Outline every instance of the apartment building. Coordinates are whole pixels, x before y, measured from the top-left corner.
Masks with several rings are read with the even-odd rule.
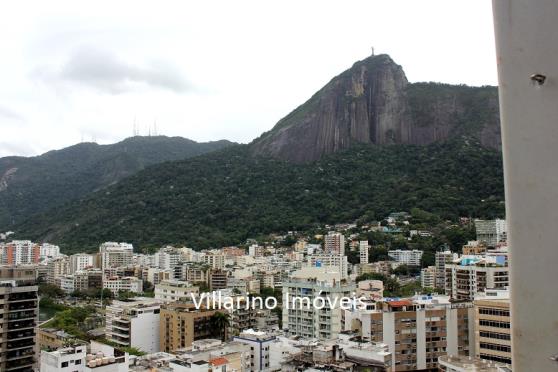
[[[39,248],[40,252],[40,260],[44,260],[50,258],[54,258],[60,256],[60,250],[59,246],[47,243],[42,243]]]
[[[115,276],[113,277],[105,277],[103,281],[103,289],[109,289],[114,295],[118,295],[118,291],[124,291],[136,293],[143,293],[143,282],[141,279],[134,277],[121,277]]]
[[[214,329],[211,320],[216,311],[207,309],[196,309],[194,305],[190,303],[170,303],[161,306],[160,325],[160,351],[171,352],[191,346],[193,341],[209,338],[215,335],[219,331]]]
[[[129,346],[137,348],[147,353],[159,352],[160,342],[160,309],[162,301],[157,299],[142,297],[138,297],[122,301],[114,300],[111,305],[106,307],[106,315],[105,334],[107,339],[117,344],[125,347]]]
[[[213,339],[203,339],[192,343],[191,350],[181,350],[178,354],[178,358],[169,362],[169,366],[173,371],[188,372],[200,372],[251,371],[251,357],[250,346],[236,341],[224,343],[219,340]]]
[[[361,264],[357,265],[357,274],[360,275],[367,273],[379,273],[384,275],[389,276],[391,271],[392,270],[401,265],[401,263],[390,261],[377,261],[377,262],[365,264]]]
[[[392,371],[405,371],[424,370],[437,368],[438,357],[445,355],[474,355],[475,340],[474,333],[474,311],[472,303],[450,303],[448,296],[424,296],[420,295],[412,298],[376,302],[372,309],[352,311],[346,310],[344,316],[344,328],[359,333],[364,340],[379,343],[387,344],[392,355]]]
[[[163,281],[173,280],[174,276],[174,272],[173,269],[165,269],[154,267],[144,268],[142,272],[142,278],[147,281],[148,281],[154,285],[156,285]]]
[[[359,241],[359,247],[360,263],[363,264],[367,264],[369,261],[369,246],[368,241]]]
[[[234,294],[234,292],[241,294],[248,294],[246,293],[255,294],[260,293],[260,280],[256,279],[252,277],[246,278],[227,278],[227,288],[232,290]]]
[[[203,262],[211,268],[216,270],[223,269],[225,266],[225,255],[220,252],[207,252],[203,257]]]
[[[512,360],[512,352],[511,336],[512,330],[510,322],[510,308],[509,291],[506,289],[487,289],[485,292],[477,294],[474,301],[475,316],[476,356],[482,359],[500,363],[511,364]]]
[[[194,283],[202,282],[209,283],[209,270],[199,264],[194,264],[187,262],[182,263],[174,269],[174,278],[177,279]]]
[[[193,285],[189,282],[174,280],[167,280],[155,285],[155,299],[161,300],[165,302],[178,301],[192,301],[192,295],[199,296],[199,287]]]
[[[422,269],[421,272],[421,287],[424,288],[435,288],[436,286],[436,281],[437,273],[436,266],[429,266],[427,267]]]
[[[331,231],[326,235],[324,237],[324,252],[329,254],[345,256],[345,237],[343,234]]]
[[[251,360],[251,371],[266,371],[270,370],[270,346],[276,340],[275,336],[268,335],[264,332],[259,332],[251,330],[243,331],[239,336],[233,338],[233,340],[250,346],[251,354],[250,358]]]
[[[436,275],[435,288],[445,289],[445,264],[451,264],[458,259],[459,255],[448,250],[445,251],[439,251],[435,253],[435,259]]]
[[[283,329],[288,335],[305,337],[310,339],[315,338],[321,340],[335,339],[341,330],[341,317],[342,313],[339,302],[342,297],[351,297],[356,288],[354,284],[339,279],[339,273],[329,273],[319,270],[301,270],[293,274],[283,285]],[[324,308],[318,308],[313,305],[314,299],[319,297],[324,300]]]
[[[59,257],[48,261],[47,266],[46,275],[46,280],[48,284],[57,285],[57,279],[61,276],[70,274],[70,268],[69,259],[66,257]]]
[[[474,371],[491,372],[510,372],[511,370],[507,364],[492,362],[478,358],[473,358],[465,356],[446,355],[440,357],[438,361],[439,363],[439,371],[444,372],[470,372]]]
[[[36,343],[36,330],[38,318],[38,287],[36,283],[37,273],[35,266],[0,266],[0,300],[2,304],[0,311],[0,371],[26,372],[34,371],[37,366]]]
[[[133,261],[133,248],[132,244],[126,243],[106,242],[100,245],[99,252],[101,256],[101,267],[103,271],[107,268],[112,268],[132,265]]]
[[[83,270],[87,268],[92,268],[94,265],[94,259],[93,255],[83,253],[80,253],[69,256],[70,266],[70,273],[74,273],[77,271]]]
[[[507,227],[506,220],[499,219],[491,220],[485,220],[475,219],[476,236],[477,240],[483,242],[490,247],[495,247],[500,242],[507,240]]]
[[[257,244],[253,244],[249,246],[248,251],[248,255],[254,258],[259,258],[264,256],[265,249],[264,247]]]
[[[445,265],[445,293],[455,300],[463,300],[472,301],[477,293],[484,291],[486,289],[502,289],[509,286],[509,268],[498,262],[495,258],[491,258],[487,256],[464,256],[454,263]]]
[[[487,248],[486,244],[482,241],[474,240],[475,241],[470,241],[462,247],[462,254],[465,255],[481,255],[486,253],[487,249]]]
[[[58,349],[53,351],[41,351],[40,360],[40,372],[83,372],[86,366],[85,362],[87,353],[87,348],[86,344],[77,344]]]
[[[397,262],[410,266],[421,266],[421,259],[424,251],[418,250],[403,250],[398,249],[398,250],[388,250],[388,256]]]
[[[39,245],[28,240],[15,240],[9,243],[0,243],[1,262],[5,265],[38,264],[40,259],[40,247]]]
[[[173,247],[168,246],[160,249],[154,256],[154,265],[159,268],[164,269],[174,269],[181,262],[183,257],[181,251]]]
[[[307,256],[307,267],[316,267],[323,268],[327,270],[335,270],[341,274],[341,279],[345,279],[348,278],[348,263],[347,256],[336,254],[332,254],[325,253],[321,254],[315,254]]]
[[[228,275],[226,271],[221,270],[217,270],[215,271],[211,271],[209,274],[209,290],[214,291],[227,288]]]

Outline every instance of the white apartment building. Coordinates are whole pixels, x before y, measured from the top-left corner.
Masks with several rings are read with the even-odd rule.
[[[225,266],[225,255],[221,253],[213,252],[207,252],[203,257],[203,262],[208,265],[213,269],[223,269]]]
[[[369,261],[369,246],[368,241],[359,241],[359,245],[360,263],[363,264],[367,264]]]
[[[133,257],[133,264],[138,266],[147,267],[155,266],[155,255],[139,254],[134,254]]]
[[[338,273],[329,275],[325,270],[313,269],[315,270],[303,270],[294,273],[292,277],[283,283],[283,307],[282,318],[283,330],[290,336],[299,336],[310,339],[328,340],[336,338],[343,329],[341,323],[342,311],[338,303],[342,297],[351,297],[356,288],[353,283],[333,279]],[[313,305],[314,298],[322,297],[325,301],[324,307],[320,309]],[[298,298],[293,300],[294,296]]]
[[[154,353],[160,351],[160,329],[159,325],[160,319],[160,309],[161,301],[157,299],[142,297],[139,297],[125,301],[113,301],[112,304],[106,307],[106,319],[105,332],[107,339],[118,344],[118,345],[135,347],[147,353]]]
[[[499,219],[491,220],[485,220],[475,219],[476,236],[478,241],[481,241],[491,247],[495,247],[498,243],[502,241],[506,241],[507,237],[507,227],[506,220]]]
[[[389,250],[387,255],[397,262],[410,266],[421,266],[421,259],[424,251],[418,250],[403,250],[397,249],[399,250]]]
[[[255,258],[263,257],[264,255],[265,248],[264,247],[257,244],[252,244],[251,246],[250,244],[248,251],[248,255]]]
[[[453,263],[454,261],[458,259],[459,255],[448,250],[444,251],[439,251],[435,253],[436,280],[435,285],[436,288],[445,288],[445,265]]]
[[[75,273],[77,271],[83,270],[90,267],[93,267],[94,261],[93,256],[89,254],[81,253],[77,254],[74,254],[69,257],[70,263],[70,271],[71,273]]]
[[[428,266],[427,268],[423,268],[421,271],[421,287],[424,288],[435,288],[436,284],[436,277],[437,273],[436,266]]]
[[[101,267],[103,271],[107,268],[113,268],[117,267],[128,266],[133,263],[133,248],[132,244],[126,243],[106,242],[101,244],[99,249],[101,256],[101,260],[102,264]]]
[[[250,346],[251,354],[251,359],[253,363],[251,367],[251,371],[266,371],[270,370],[270,346],[275,340],[275,336],[268,335],[264,332],[258,332],[250,329],[243,331],[240,335],[233,338],[233,341],[239,342]]]
[[[67,294],[74,292],[75,288],[75,283],[74,276],[72,275],[64,275],[57,278],[57,282],[59,287]]]
[[[195,286],[192,286],[190,282],[175,280],[167,280],[155,285],[155,299],[157,299],[165,302],[184,301],[192,301],[192,295],[199,295],[199,287]]]
[[[343,234],[331,231],[324,237],[324,249],[325,253],[340,255],[345,255],[345,237]]]
[[[48,351],[42,350],[40,357],[40,372],[81,372],[85,371],[86,363],[87,346],[84,344],[61,348],[54,351]]]
[[[43,243],[39,248],[40,252],[40,258],[41,260],[49,258],[54,258],[60,256],[60,250],[59,246],[47,243]]]
[[[341,275],[341,279],[346,279],[348,276],[348,262],[347,257],[343,255],[331,254],[317,254],[313,255],[309,255],[307,258],[307,267],[321,267],[328,270],[334,270],[338,271]]]
[[[180,251],[173,247],[164,247],[159,250],[154,256],[154,262],[156,267],[163,269],[173,269],[178,266],[182,259],[182,255]]]
[[[103,281],[103,288],[109,289],[115,295],[117,295],[119,291],[126,291],[136,293],[143,293],[143,282],[141,279],[134,277],[122,277],[114,276],[112,277],[105,277]]]
[[[509,268],[497,262],[496,257],[480,256],[463,256],[461,259],[451,264],[445,264],[445,286],[446,294],[457,300],[468,300],[472,301],[477,294],[487,289],[502,289],[509,286]]]

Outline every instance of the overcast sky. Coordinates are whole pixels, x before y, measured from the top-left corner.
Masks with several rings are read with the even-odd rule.
[[[34,155],[92,139],[99,143],[113,143],[132,135],[135,121],[141,134],[145,136],[156,121],[159,134],[187,137],[199,141],[226,139],[246,143],[268,129],[336,75],[370,54],[373,45],[377,54],[386,52],[403,67],[410,81],[431,81],[477,85],[495,85],[497,81],[492,21],[491,2],[484,0],[442,1],[330,1],[236,1],[146,2],[114,0],[105,2],[58,1],[38,2],[16,1],[5,3],[0,14],[1,67],[0,74],[0,155]]]

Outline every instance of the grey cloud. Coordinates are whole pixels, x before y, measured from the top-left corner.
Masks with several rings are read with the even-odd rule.
[[[153,62],[143,66],[126,62],[110,52],[90,47],[82,47],[75,50],[61,68],[56,69],[44,65],[35,71],[35,75],[46,81],[58,81],[77,84],[91,87],[107,93],[116,94],[136,89],[138,85],[146,85],[181,93],[191,90],[190,85],[177,68],[163,61]]]

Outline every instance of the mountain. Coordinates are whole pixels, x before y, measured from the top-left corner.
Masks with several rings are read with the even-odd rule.
[[[61,150],[51,151],[37,157],[0,157],[0,231],[9,230],[15,224],[35,214],[40,213],[104,188],[149,166],[166,161],[177,160],[199,155],[233,145],[230,141],[222,141],[199,143],[185,138],[160,136],[146,137],[136,136],[112,145],[99,145],[95,143],[81,143]]]
[[[255,155],[268,155],[299,163],[314,161],[325,155],[348,148],[356,143],[373,144],[409,144],[424,145],[466,136],[476,138],[485,147],[496,149],[501,148],[497,87],[473,87],[431,83],[409,83],[402,68],[387,55],[377,55],[360,61],[333,79],[307,101],[277,123],[273,129],[265,133],[251,144]]]
[[[233,146],[188,159],[163,163],[148,167],[107,187],[112,177],[107,176],[101,192],[82,193],[71,202],[32,217],[12,227],[18,237],[60,244],[65,252],[95,250],[102,241],[127,241],[141,247],[169,244],[184,244],[198,249],[242,243],[248,238],[268,233],[313,227],[317,224],[376,220],[393,211],[419,208],[434,213],[442,218],[455,220],[460,216],[492,218],[504,216],[502,159],[500,149],[497,90],[493,87],[472,87],[430,83],[408,83],[402,69],[386,55],[367,58],[336,77],[307,101],[250,144]],[[120,153],[109,162],[103,162],[102,175],[117,173],[118,165],[133,161]],[[53,189],[74,193],[75,177],[60,182]],[[9,190],[15,176],[4,171]],[[90,180],[104,177],[87,174],[82,178]],[[90,191],[102,186],[90,185]],[[89,167],[91,174],[99,170]]]
[[[504,215],[501,153],[483,147],[474,139],[462,139],[422,146],[414,145],[367,146],[358,145],[325,157],[313,163],[297,164],[274,158],[253,156],[249,145],[240,145],[181,161],[163,163],[146,169],[98,193],[31,219],[16,227],[16,236],[59,243],[65,252],[96,249],[99,243],[108,240],[132,242],[139,247],[184,244],[199,249],[241,243],[247,238],[273,232],[312,227],[317,223],[331,223],[352,221],[358,218],[370,221],[396,210],[409,210],[416,207],[435,213],[441,217],[455,219],[460,216],[494,217]]]

